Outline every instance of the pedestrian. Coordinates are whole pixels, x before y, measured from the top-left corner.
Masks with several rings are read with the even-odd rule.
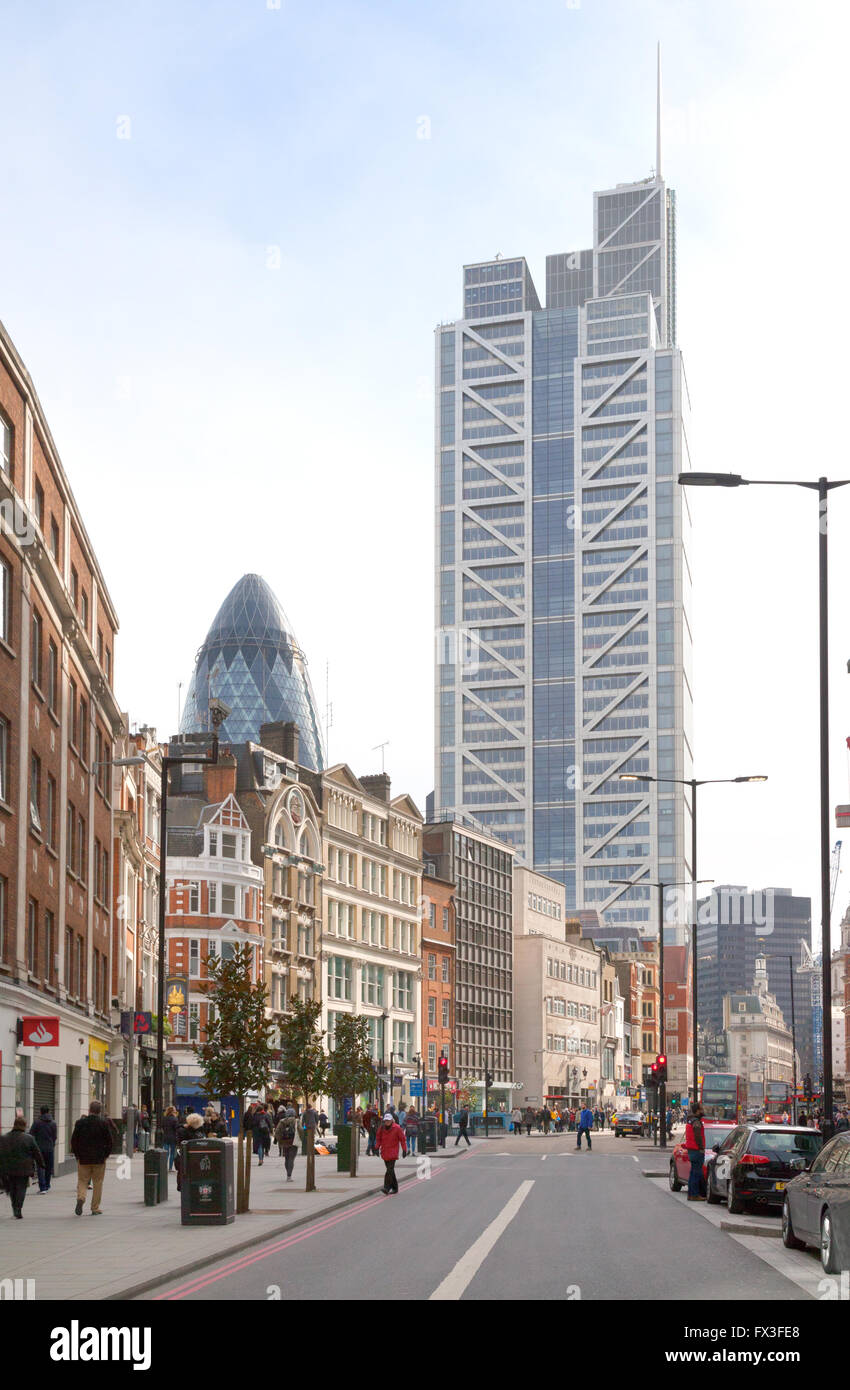
[[[512,1126],[514,1135],[521,1133],[522,1123],[522,1110],[518,1107],[514,1107],[511,1113]]]
[[[532,1125],[534,1121],[534,1110],[528,1105],[525,1112],[525,1121],[527,1136],[530,1137]]]
[[[375,1139],[377,1128],[381,1120],[380,1113],[374,1105],[370,1104],[364,1112],[363,1117],[363,1125],[367,1133],[368,1139],[366,1151],[366,1156],[376,1156]]]
[[[471,1146],[467,1131],[469,1119],[469,1112],[467,1107],[463,1106],[458,1115],[458,1132],[455,1143],[455,1147],[457,1147],[462,1137],[470,1148]]]
[[[841,1110],[841,1111],[836,1122],[835,1127],[836,1133],[846,1131],[850,1128],[850,1117],[848,1117],[848,1112],[846,1108]]]
[[[215,1135],[218,1118],[218,1113],[210,1103],[205,1109],[203,1118],[204,1124],[204,1132],[206,1137],[212,1137]]]
[[[411,1103],[406,1116],[405,1134],[408,1149],[411,1155],[415,1155],[418,1131],[419,1117],[418,1113]]]
[[[809,1127],[809,1118],[804,1110],[800,1115],[798,1120],[798,1124],[803,1127]]]
[[[144,1153],[149,1148],[151,1124],[150,1114],[146,1106],[143,1103],[137,1115],[137,1127],[135,1141],[135,1147]]]
[[[170,1106],[165,1110],[163,1125],[163,1143],[168,1156],[168,1170],[170,1171],[174,1168],[178,1138],[179,1119],[175,1106]]]
[[[182,1187],[182,1153],[179,1146],[190,1140],[204,1137],[204,1123],[203,1116],[190,1109],[185,1116],[183,1124],[177,1127],[177,1138],[178,1146],[174,1165],[177,1181],[177,1191],[180,1192]]]
[[[38,1168],[39,1195],[50,1191],[50,1185],[54,1170],[54,1155],[57,1138],[57,1126],[50,1113],[49,1106],[41,1106],[39,1118],[31,1125],[29,1133],[34,1138],[44,1160],[44,1166]]]
[[[0,1138],[0,1183],[9,1195],[14,1219],[22,1219],[22,1208],[34,1167],[38,1168],[39,1176],[46,1163],[41,1150],[32,1134],[26,1132],[26,1121],[22,1115],[16,1115],[11,1130]]]
[[[665,1119],[667,1137],[672,1139],[673,1119],[673,1113],[672,1108],[668,1107],[666,1110]]]
[[[705,1153],[704,1110],[700,1102],[692,1103],[686,1126],[685,1145],[690,1163],[690,1169],[688,1181],[688,1201],[705,1201],[705,1197],[702,1193]]]
[[[569,1112],[569,1123],[568,1128],[569,1132],[575,1132],[576,1110],[571,1108]]]
[[[323,1140],[330,1121],[326,1113],[323,1109],[319,1114],[318,1119],[318,1124],[321,1134]]]
[[[272,1126],[270,1117],[265,1106],[261,1106],[254,1114],[252,1131],[253,1135],[253,1145],[254,1153],[259,1155],[259,1166],[263,1165],[265,1155],[271,1150]]]
[[[294,1107],[289,1106],[284,1111],[275,1128],[274,1137],[279,1147],[279,1152],[284,1158],[287,1182],[292,1181],[294,1164],[298,1149],[297,1145],[299,1130],[297,1119]]]
[[[376,1150],[385,1163],[385,1174],[382,1190],[385,1195],[397,1195],[399,1190],[395,1169],[395,1164],[401,1148],[402,1156],[406,1156],[407,1151],[405,1133],[401,1126],[394,1121],[391,1111],[387,1111],[383,1117],[383,1122],[378,1130],[376,1138]]]
[[[579,1113],[579,1125],[577,1135],[577,1149],[581,1149],[581,1141],[583,1133],[586,1137],[588,1150],[592,1150],[591,1136],[591,1132],[593,1125],[593,1113],[586,1104]]]
[[[543,1130],[544,1134],[548,1136],[550,1131],[552,1116],[550,1111],[548,1105],[544,1105],[542,1110]]]
[[[75,1215],[82,1215],[89,1181],[92,1185],[91,1214],[101,1214],[101,1202],[107,1159],[112,1151],[114,1129],[102,1116],[102,1106],[100,1101],[94,1100],[90,1103],[88,1115],[77,1120],[71,1139],[71,1151],[77,1161],[77,1183]]]

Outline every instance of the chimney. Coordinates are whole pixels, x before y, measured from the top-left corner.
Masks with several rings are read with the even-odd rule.
[[[204,769],[205,777],[205,794],[210,804],[217,804],[222,802],[231,794],[235,794],[237,781],[237,765],[236,758],[230,753],[220,753],[219,762]]]
[[[360,777],[359,780],[367,793],[389,804],[390,799],[390,776],[384,773]]]
[[[293,722],[277,721],[261,725],[259,730],[261,746],[297,765],[299,761],[299,733],[297,723]]]

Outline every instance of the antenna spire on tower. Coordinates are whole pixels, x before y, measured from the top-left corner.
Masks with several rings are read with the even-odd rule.
[[[661,180],[661,136],[662,102],[661,57],[660,41],[658,41],[657,48],[657,101],[656,124],[656,178]]]

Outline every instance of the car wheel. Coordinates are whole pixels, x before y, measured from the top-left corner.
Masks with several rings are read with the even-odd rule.
[[[824,1272],[828,1274],[836,1274],[840,1272],[840,1267],[835,1246],[833,1221],[828,1207],[821,1215],[820,1242],[821,1261]]]
[[[679,1179],[676,1170],[675,1161],[671,1160],[669,1167],[669,1185],[672,1192],[677,1193],[682,1190],[682,1183]]]
[[[727,1205],[728,1211],[732,1214],[741,1214],[744,1210],[744,1201],[737,1195],[732,1177],[730,1176],[727,1183]]]
[[[706,1198],[707,1204],[717,1205],[721,1203],[722,1199],[720,1195],[713,1186],[713,1167],[710,1167],[707,1172],[706,1185]]]
[[[789,1198],[786,1196],[783,1204],[781,1220],[782,1241],[784,1246],[789,1249],[805,1249],[804,1243],[795,1236],[792,1223]]]
[[[615,1130],[615,1137],[618,1138],[622,1137],[622,1131],[618,1129],[619,1130]]]

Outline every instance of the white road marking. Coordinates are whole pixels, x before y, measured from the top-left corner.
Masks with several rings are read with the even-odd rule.
[[[546,1161],[547,1157],[548,1159],[548,1154],[543,1154],[545,1155],[541,1156],[541,1161]]]
[[[455,1265],[453,1269],[430,1296],[430,1300],[459,1300],[464,1292],[495,1245],[521,1207],[534,1184],[534,1180],[524,1180],[502,1210]]]

